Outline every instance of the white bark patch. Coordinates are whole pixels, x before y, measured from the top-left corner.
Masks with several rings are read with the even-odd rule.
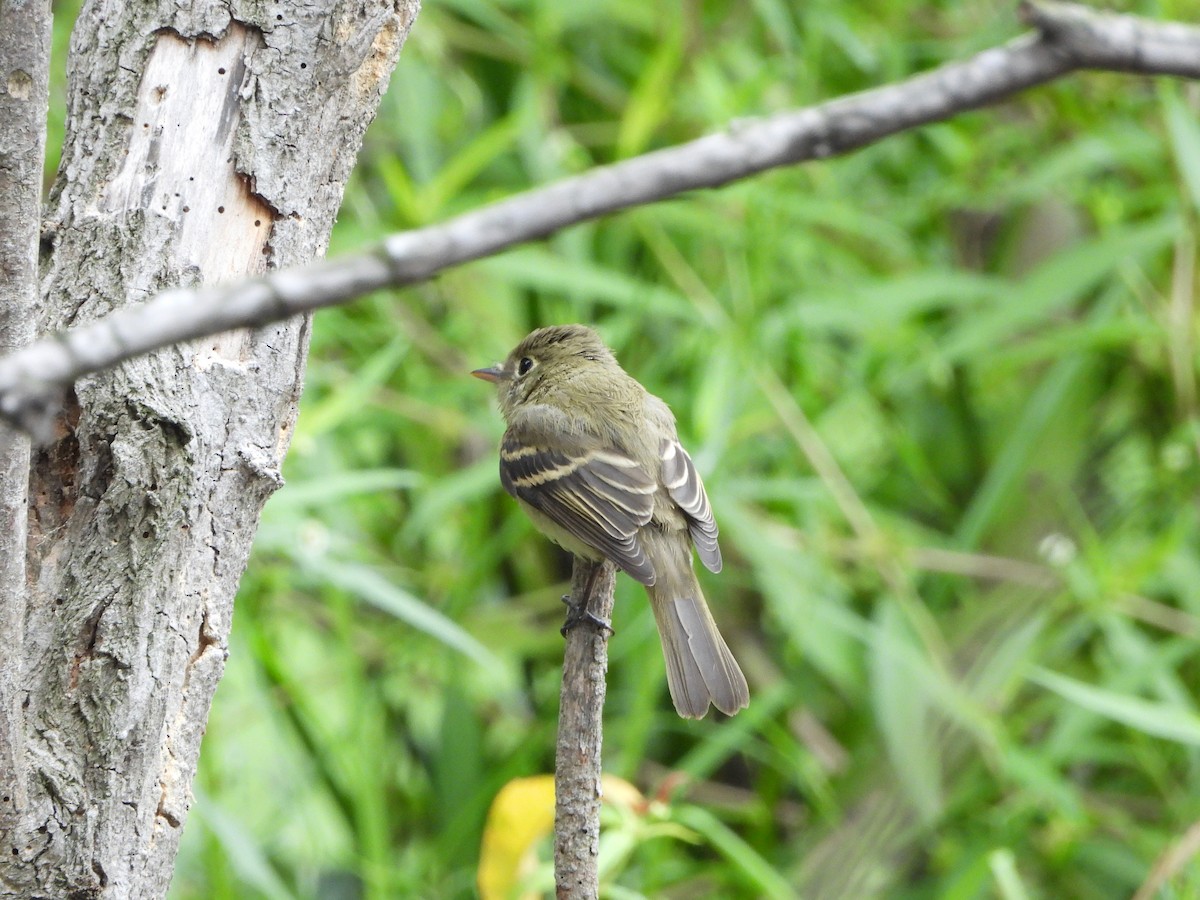
[[[215,284],[265,272],[275,211],[251,190],[250,180],[237,170],[233,141],[241,118],[242,93],[253,91],[253,79],[246,74],[246,57],[263,46],[260,33],[233,22],[218,41],[186,40],[170,30],[161,32],[146,64],[123,165],[109,183],[100,200],[101,211],[108,214],[139,211],[169,219],[174,227],[173,257],[202,284]],[[230,332],[207,341],[195,360],[203,369],[215,359],[236,363],[244,357],[245,332]]]
[[[8,74],[6,89],[10,97],[23,101],[29,98],[33,85],[33,80],[29,73],[19,69],[15,69]]]

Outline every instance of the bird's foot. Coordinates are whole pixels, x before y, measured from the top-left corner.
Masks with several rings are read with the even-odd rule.
[[[606,632],[610,637],[614,632],[610,620],[594,615],[585,604],[581,606],[572,605],[570,595],[563,595],[562,600],[568,607],[568,611],[560,632],[565,639],[569,632],[582,623],[587,623],[600,632]]]

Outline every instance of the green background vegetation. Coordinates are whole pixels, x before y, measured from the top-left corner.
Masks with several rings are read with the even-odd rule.
[[[752,708],[729,721],[681,722],[670,709],[652,616],[639,587],[620,578],[611,655],[605,768],[655,795],[672,772],[687,778],[646,816],[620,819],[609,832],[611,897],[1130,897],[1200,815],[1200,560],[1196,249],[1200,186],[1198,86],[1110,74],[1085,74],[858,152],[609,218],[316,318],[308,380],[283,490],[270,502],[238,602],[227,675],[215,701],[172,898],[445,898],[471,895],[487,804],[508,779],[552,770],[567,559],[535,532],[498,485],[495,452],[502,425],[489,389],[465,373],[500,358],[532,327],[571,320],[597,325],[629,371],[673,406],[721,524],[726,571],[702,582],[752,685]],[[438,221],[531,186],[767,114],[887,83],[1018,35],[1014,3],[650,2],[643,0],[449,0],[421,12],[349,189],[330,253],[353,250],[387,232]],[[1120,5],[1155,18],[1200,19],[1196,0]],[[1200,866],[1182,865],[1156,897],[1200,895]]]

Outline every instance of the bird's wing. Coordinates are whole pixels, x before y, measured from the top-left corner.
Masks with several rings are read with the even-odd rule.
[[[613,449],[589,446],[585,440],[556,434],[552,437],[515,425],[506,432],[500,449],[500,472],[502,485],[510,494],[534,508],[574,538],[602,554],[642,584],[651,585],[655,580],[655,571],[638,538],[638,529],[650,521],[658,481],[626,453]]]
[[[690,536],[702,563],[712,572],[719,572],[723,566],[718,541],[718,529],[702,482],[688,453],[675,438],[664,439],[660,452],[661,462],[661,480],[669,495],[686,516]]]

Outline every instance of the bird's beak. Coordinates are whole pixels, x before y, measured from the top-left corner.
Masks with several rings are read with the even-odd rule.
[[[497,383],[505,379],[505,374],[503,368],[498,364],[491,367],[474,370],[470,373],[475,377],[493,383]]]

